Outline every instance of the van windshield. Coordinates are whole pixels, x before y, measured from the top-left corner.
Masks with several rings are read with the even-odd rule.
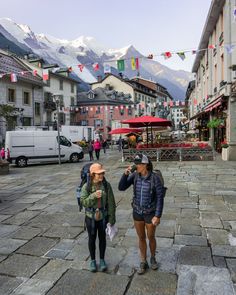
[[[64,136],[60,136],[60,145],[67,146],[71,147],[69,146],[71,146],[71,142],[65,137]],[[57,139],[58,141],[58,136]]]

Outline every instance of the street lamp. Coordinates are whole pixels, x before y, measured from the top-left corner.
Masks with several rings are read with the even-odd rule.
[[[53,97],[56,104],[57,116],[57,124],[58,140],[58,157],[59,165],[61,165],[61,157],[60,142],[60,137],[59,122],[59,113],[60,99],[60,95],[58,94],[54,94]]]

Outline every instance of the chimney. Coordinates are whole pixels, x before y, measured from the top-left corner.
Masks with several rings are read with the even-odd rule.
[[[98,76],[97,77],[97,81],[100,82],[102,81],[102,76],[100,75]]]

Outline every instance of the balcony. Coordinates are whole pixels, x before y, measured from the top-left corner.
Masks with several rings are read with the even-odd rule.
[[[219,38],[219,46],[220,44],[221,46],[224,41],[224,36],[223,32],[222,32]]]
[[[220,87],[220,88],[226,85],[228,83],[226,81],[222,80],[219,85]]]
[[[44,107],[45,111],[49,111],[50,112],[51,111],[52,112],[56,110],[56,103],[52,101],[44,101]]]

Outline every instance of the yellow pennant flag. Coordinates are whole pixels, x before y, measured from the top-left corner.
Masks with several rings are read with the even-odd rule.
[[[132,70],[136,70],[136,63],[135,58],[132,58],[131,61],[131,66]]]

